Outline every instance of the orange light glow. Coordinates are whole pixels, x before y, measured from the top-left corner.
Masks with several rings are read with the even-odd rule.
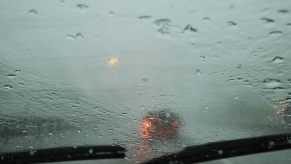
[[[143,121],[140,128],[140,136],[144,139],[149,139],[150,137],[150,133],[152,125],[152,122],[150,120],[146,119],[144,120]]]
[[[151,121],[150,121],[146,119],[143,121],[143,124],[144,128],[150,128],[151,126]]]
[[[118,64],[118,58],[116,57],[111,57],[107,62],[108,67],[109,66],[113,66],[117,64]]]

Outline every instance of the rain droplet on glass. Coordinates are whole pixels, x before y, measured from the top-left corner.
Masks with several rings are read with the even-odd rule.
[[[4,88],[7,89],[11,89],[14,88],[10,85],[4,85]]]
[[[196,75],[200,76],[202,73],[200,69],[196,69],[195,72]]]
[[[268,78],[263,81],[263,82],[266,88],[270,88],[274,89],[280,87],[281,85],[281,81],[277,79],[272,79]]]
[[[38,14],[38,11],[35,9],[31,9],[30,8],[29,13],[34,14]]]
[[[9,79],[14,78],[17,76],[14,74],[9,74],[8,73],[7,78],[11,78]]]
[[[284,58],[279,56],[275,56],[271,61],[273,63],[282,63],[284,60]]]
[[[186,24],[186,26],[183,30],[184,33],[188,31],[189,32],[197,32],[198,30],[190,25],[189,23],[187,26]]]
[[[88,7],[88,5],[83,3],[81,4],[77,4],[76,6],[80,9],[87,9]]]

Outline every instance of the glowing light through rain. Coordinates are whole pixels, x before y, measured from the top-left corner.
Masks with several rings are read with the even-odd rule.
[[[109,66],[113,66],[118,64],[118,58],[116,57],[111,57],[107,62],[108,67]]]

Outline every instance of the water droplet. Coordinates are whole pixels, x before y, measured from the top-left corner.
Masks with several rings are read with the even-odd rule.
[[[14,88],[10,85],[4,85],[4,88],[7,89],[11,89]]]
[[[191,32],[197,32],[198,30],[190,25],[189,23],[183,30],[184,33],[188,31]]]
[[[289,10],[285,9],[282,9],[278,10],[278,14],[279,13],[285,14],[289,12]]]
[[[66,38],[74,40],[76,39],[75,36],[71,35],[66,35]]]
[[[269,141],[269,143],[268,148],[272,148],[275,144],[275,142],[271,141]]]
[[[274,20],[270,18],[263,17],[260,19],[266,23],[274,23],[275,21]]]
[[[14,73],[20,73],[22,71],[18,69],[14,71],[16,72]]]
[[[147,108],[143,105],[140,107],[142,111],[145,111],[146,109]]]
[[[75,38],[78,39],[82,39],[84,37],[82,33],[79,32],[77,33]]]
[[[158,27],[159,25],[158,32],[159,32],[163,34],[169,34],[169,28],[171,21],[170,19],[164,18],[160,18],[162,19],[158,19],[154,21],[154,25],[155,23]]]
[[[76,6],[80,9],[87,9],[88,7],[88,5],[87,5],[83,3],[84,4],[77,4]]]
[[[147,82],[148,80],[148,78],[142,78],[143,83],[144,82]]]
[[[25,130],[23,130],[22,133],[27,133],[27,131]]]
[[[163,25],[172,23],[171,22],[171,20],[167,18],[160,18],[162,19],[158,19],[154,21],[154,24],[159,25]]]
[[[138,19],[148,19],[152,17],[153,16],[147,15],[141,15],[143,16],[139,16]]]
[[[19,83],[19,86],[22,87],[24,86],[24,83]]]
[[[30,156],[32,156],[37,152],[32,150],[29,152]]]
[[[91,154],[94,152],[93,149],[89,149],[88,151],[90,155]]]
[[[291,79],[288,79],[287,81],[289,84],[290,86],[291,84]]]
[[[209,21],[210,19],[210,17],[203,17],[202,21],[203,20],[205,20]]]
[[[235,96],[234,99],[238,100],[240,98],[237,96]]]
[[[238,24],[236,22],[232,21],[228,21],[228,24],[232,26],[236,26]]]
[[[282,31],[272,31],[268,33],[273,36],[276,35],[281,35],[282,33]]]
[[[81,130],[77,130],[78,133],[81,133]]]
[[[47,134],[51,136],[54,134],[50,132],[50,133]]]
[[[123,112],[122,115],[127,115],[127,113],[125,112]]]
[[[37,10],[35,9],[31,9],[30,8],[29,13],[34,14],[38,14]]]
[[[81,39],[84,38],[83,34],[79,32],[74,35],[72,35],[70,34],[66,35],[66,38],[73,40],[77,39]]]
[[[271,61],[273,63],[282,63],[284,60],[284,58],[279,56],[274,57]]]
[[[195,72],[196,75],[200,76],[202,73],[200,69],[196,69]]]
[[[7,78],[11,78],[9,79],[14,78],[17,76],[14,74],[9,74],[8,73]]]
[[[206,57],[202,55],[200,56],[201,60],[205,61],[206,59]]]
[[[277,79],[272,79],[268,78],[263,81],[263,82],[266,88],[276,89],[280,89],[278,87],[282,86],[281,85],[281,81]]]
[[[218,150],[218,154],[221,155],[223,154],[223,150]]]

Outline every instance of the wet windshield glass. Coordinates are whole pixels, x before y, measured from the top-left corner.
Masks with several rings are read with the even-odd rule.
[[[0,152],[64,146],[91,144],[97,145],[116,144],[124,146],[127,150],[128,160],[133,163],[156,157],[166,153],[180,150],[186,146],[216,141],[288,132],[291,124],[291,74],[290,55],[291,39],[291,4],[289,0],[229,0],[217,2],[216,0],[144,0],[140,1],[88,0],[84,1],[66,0],[37,1],[33,0],[1,0],[0,5],[0,121]]]

